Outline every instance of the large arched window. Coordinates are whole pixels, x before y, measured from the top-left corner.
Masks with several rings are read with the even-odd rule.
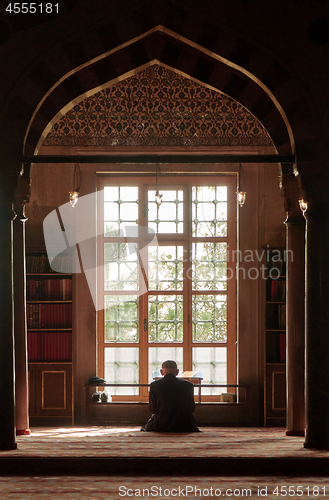
[[[98,182],[98,234],[102,235],[98,240],[98,298],[103,304],[98,319],[98,351],[99,373],[110,383],[148,383],[152,381],[152,372],[158,370],[165,359],[176,359],[180,370],[202,371],[204,383],[236,383],[236,283],[234,259],[236,244],[236,176],[193,176],[161,176],[161,206],[156,205],[156,189],[154,178],[138,177],[101,177]],[[113,392],[116,399],[144,400],[148,397],[146,388],[118,388]],[[206,399],[211,399],[214,392],[203,390]]]

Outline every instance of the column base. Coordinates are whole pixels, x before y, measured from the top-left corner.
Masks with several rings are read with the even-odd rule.
[[[305,436],[305,431],[303,430],[297,431],[299,430],[286,430],[285,432],[286,436]]]
[[[17,443],[0,443],[0,450],[3,451],[9,450],[13,450],[17,449]]]
[[[29,429],[16,429],[16,434],[17,436],[26,435],[31,435],[31,430]]]
[[[325,444],[308,443],[304,443],[303,447],[307,449],[327,450],[329,450],[329,443]]]

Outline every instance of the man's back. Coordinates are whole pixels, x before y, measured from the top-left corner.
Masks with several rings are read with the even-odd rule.
[[[196,427],[194,418],[192,414],[195,406],[194,399],[194,389],[191,383],[179,378],[169,372],[162,378],[150,384],[149,407],[150,411],[154,414],[145,427],[147,431],[170,432],[194,432],[200,430]]]

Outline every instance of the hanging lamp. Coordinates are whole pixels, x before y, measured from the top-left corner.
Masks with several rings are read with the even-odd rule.
[[[74,167],[73,180],[72,182],[73,188],[69,193],[69,200],[72,207],[74,207],[76,204],[78,200],[80,192],[81,180],[81,171],[80,167],[78,163],[76,163]]]
[[[155,202],[158,208],[159,207],[161,206],[163,194],[160,194],[158,188],[158,177],[159,171],[160,169],[158,164],[156,164],[156,187],[155,198]]]
[[[243,207],[246,200],[247,191],[243,191],[244,185],[245,187],[243,168],[242,170],[242,165],[240,162],[239,169],[239,175],[237,193],[237,201],[240,207]]]

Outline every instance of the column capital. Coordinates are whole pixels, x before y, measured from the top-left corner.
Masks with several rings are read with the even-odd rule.
[[[29,200],[30,193],[31,187],[30,178],[27,176],[18,175],[18,181],[17,186],[15,191],[14,204],[14,211],[21,222],[24,222],[28,220],[25,214],[25,205]]]
[[[15,219],[17,215],[13,209],[13,204],[11,200],[5,197],[3,198],[2,199],[1,192],[0,190],[0,216],[4,222],[6,220],[11,221]]]
[[[281,192],[284,199],[284,204],[285,210],[287,214],[287,218],[286,223],[292,221],[299,219],[304,219],[299,205],[299,200],[301,197],[301,187],[300,180],[299,176],[297,176],[292,172],[290,172],[281,176],[280,181]]]
[[[16,214],[13,209],[13,206],[15,197],[15,193],[17,186],[17,175],[7,171],[0,171],[0,205],[2,216],[3,217],[8,220],[13,220],[16,218]]]
[[[292,216],[288,216],[286,220],[284,222],[287,227],[296,226],[298,226],[305,227],[306,223],[305,217],[304,217],[302,213],[300,213],[300,214]]]
[[[312,220],[313,221],[317,221],[321,222],[328,221],[329,217],[329,207],[320,207],[318,208],[311,205],[309,205],[305,213],[304,214],[305,219],[308,221]]]
[[[302,162],[298,162],[298,170],[300,173],[302,184],[303,199],[307,202],[308,207],[305,213],[307,219],[307,213],[315,210],[321,212],[325,212],[329,210],[329,162],[314,161],[314,162]]]

